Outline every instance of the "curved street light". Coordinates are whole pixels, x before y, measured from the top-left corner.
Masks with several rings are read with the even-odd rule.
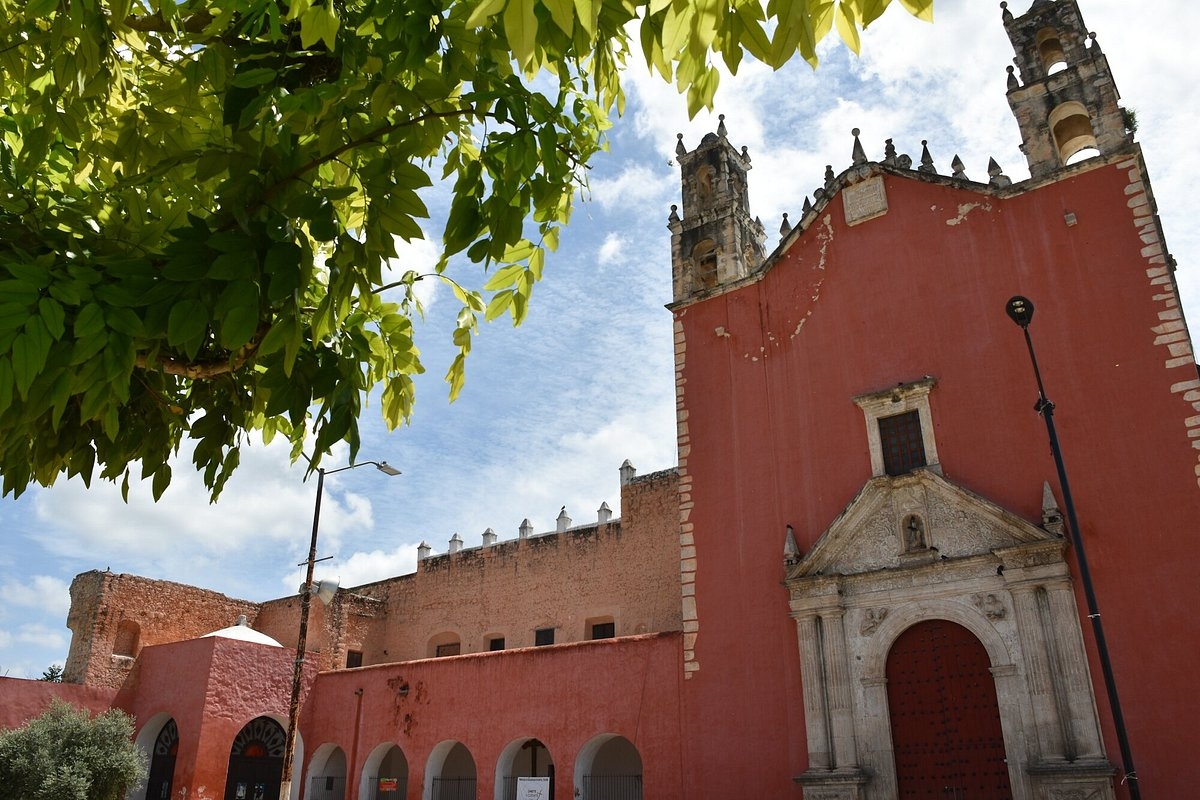
[[[1033,409],[1045,420],[1050,445],[1062,491],[1071,544],[1074,548],[1086,601],[1088,616],[1092,624],[1099,659],[1124,768],[1123,783],[1127,784],[1131,800],[1140,800],[1140,788],[1125,725],[1093,584],[1053,418],[1055,406],[1046,396],[1031,337],[1028,329],[1034,313],[1034,305],[1028,298],[1019,295],[1011,297],[1006,306],[1006,313],[1023,331],[1038,387],[1039,397]]]
[[[316,558],[320,513],[323,494],[323,484],[325,476],[370,465],[390,477],[399,476],[401,472],[384,461],[364,461],[330,470],[317,467],[318,479],[309,552],[307,560],[301,564],[306,565],[306,578],[301,590],[301,608],[297,652],[294,664],[284,759],[279,795],[280,800],[291,800],[292,783],[303,669],[306,653],[306,643],[315,565],[320,560]]]

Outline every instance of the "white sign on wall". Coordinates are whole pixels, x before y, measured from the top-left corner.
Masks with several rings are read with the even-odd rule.
[[[518,777],[517,782],[517,800],[550,800],[550,777]]]

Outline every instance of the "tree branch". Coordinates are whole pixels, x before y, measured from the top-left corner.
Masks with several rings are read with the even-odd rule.
[[[208,380],[234,372],[246,364],[257,352],[258,348],[272,325],[268,322],[261,322],[253,337],[229,358],[207,360],[191,362],[168,355],[159,355],[155,360],[152,367],[144,353],[136,357],[135,366],[140,369],[154,368],[169,374],[193,380]]]

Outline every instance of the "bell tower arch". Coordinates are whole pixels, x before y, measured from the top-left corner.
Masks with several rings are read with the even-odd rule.
[[[1035,0],[1026,15],[1014,16],[1002,1],[1004,26],[1015,51],[1014,67],[1009,67],[1007,98],[1021,130],[1022,146],[1033,179],[1051,175],[1082,155],[1109,155],[1125,148],[1132,141],[1124,110],[1119,106],[1119,95],[1107,61],[1094,35],[1087,31],[1076,0]]]

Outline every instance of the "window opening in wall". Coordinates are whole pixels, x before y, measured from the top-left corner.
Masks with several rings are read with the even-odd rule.
[[[435,657],[442,657],[459,655],[461,652],[461,642],[451,642],[453,643],[440,644],[436,646]]]
[[[693,249],[693,257],[697,288],[706,289],[715,287],[717,283],[717,252],[715,242],[706,238]]]
[[[896,415],[880,418],[878,422],[880,438],[883,455],[885,474],[892,476],[902,475],[926,465],[926,460],[919,412],[914,410]]]
[[[494,637],[488,640],[488,647],[489,651],[501,651],[505,649],[505,637]]]
[[[535,646],[542,646],[554,644],[554,628],[542,628],[535,630]]]
[[[363,653],[360,651],[348,650],[346,656],[346,668],[354,668],[361,667],[363,663]]]
[[[615,638],[615,622],[609,621],[607,622],[601,622],[592,624],[590,634],[590,638],[594,640],[611,638]]]

